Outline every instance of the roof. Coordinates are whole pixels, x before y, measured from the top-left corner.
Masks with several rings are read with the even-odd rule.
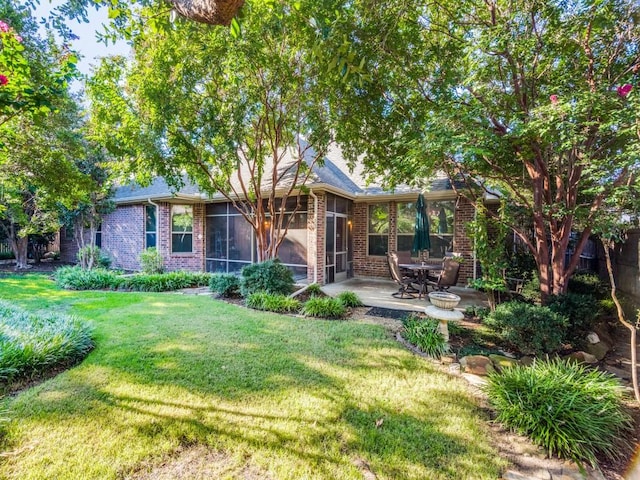
[[[365,175],[363,165],[357,164],[352,169],[342,155],[339,148],[333,147],[327,154],[322,161],[315,164],[307,184],[308,187],[323,190],[330,190],[353,199],[372,199],[376,197],[381,197],[409,195],[416,195],[421,192],[453,192],[452,185],[448,178],[441,175],[431,181],[426,188],[419,188],[406,185],[398,185],[392,190],[385,189],[379,184],[371,184]],[[176,190],[168,185],[162,177],[156,177],[148,186],[142,186],[134,183],[117,187],[114,196],[114,201],[119,204],[128,203],[136,203],[144,201],[166,201],[177,200],[198,201],[224,199],[222,194],[210,196],[201,190],[184,175],[183,180],[183,187]],[[283,171],[295,161],[296,156],[290,151],[284,154],[281,164]],[[304,151],[306,163],[311,164],[316,155],[315,150],[307,147]],[[271,189],[271,177],[267,176],[260,187],[265,191]],[[292,178],[285,175],[280,183],[283,188],[287,187],[291,184]],[[238,178],[231,178],[232,187],[240,188]],[[243,177],[248,174],[246,170],[241,171]],[[266,165],[265,170],[270,166]]]

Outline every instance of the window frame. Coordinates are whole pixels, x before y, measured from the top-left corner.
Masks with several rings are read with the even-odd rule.
[[[150,247],[158,248],[158,228],[157,224],[158,218],[158,209],[157,205],[150,204],[146,204],[144,212],[144,242],[145,248],[150,248],[148,240],[148,236],[151,234],[155,235],[154,245]],[[147,223],[148,215],[148,209],[153,208],[155,211],[154,222],[155,230],[147,230],[148,222]]]
[[[171,255],[188,255],[194,253],[193,244],[193,236],[194,222],[193,205],[183,204],[171,204],[170,215]],[[186,212],[181,215],[187,214],[187,209],[190,213],[191,219],[191,232],[183,231],[174,231],[174,216],[177,214],[173,211],[178,208],[184,208]],[[189,236],[191,237],[191,250],[187,251],[176,251],[174,241],[174,235]]]
[[[390,225],[390,202],[379,202],[367,204],[367,256],[374,257],[384,257],[389,250],[389,246],[391,230]],[[386,223],[386,228],[385,232],[379,233],[375,232],[371,232],[372,217],[371,213],[373,208],[378,206],[384,206],[386,209],[387,218]],[[386,237],[386,247],[385,252],[378,254],[371,254],[371,236],[382,237]]]

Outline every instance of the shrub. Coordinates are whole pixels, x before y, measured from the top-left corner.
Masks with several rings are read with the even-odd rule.
[[[0,260],[7,260],[14,259],[15,257],[12,251],[8,251],[10,252],[0,252]]]
[[[512,301],[500,305],[489,315],[484,319],[484,323],[496,333],[501,339],[510,344],[521,352],[528,355],[533,354],[537,355],[557,351],[560,347],[565,336],[567,325],[567,318],[556,313],[545,307]]]
[[[411,314],[403,320],[404,328],[403,337],[410,343],[417,347],[426,354],[435,358],[439,358],[450,349],[449,348],[442,333],[438,329],[438,324],[437,320],[427,318],[423,319]]]
[[[291,271],[277,259],[272,259],[264,262],[245,266],[242,270],[242,276],[240,288],[242,296],[246,297],[254,292],[263,291],[270,293],[288,295],[293,291],[294,283],[293,275]]]
[[[607,286],[603,280],[596,274],[592,273],[579,273],[574,275],[569,279],[567,292],[592,295],[598,298],[602,298],[606,296],[608,292],[607,290]]]
[[[78,266],[65,266],[57,269],[54,273],[54,279],[58,286],[65,289],[76,290],[89,290],[112,289],[117,289],[121,282],[121,277],[115,272],[99,268],[89,270],[85,270]]]
[[[159,251],[154,247],[150,247],[141,252],[139,259],[142,268],[142,272],[146,274],[155,274],[162,273],[164,269],[164,263],[163,258]]]
[[[322,295],[323,292],[322,292],[320,284],[314,283],[312,284],[311,284],[307,287],[306,292],[307,293],[311,296],[317,296]]]
[[[591,295],[572,293],[548,297],[547,306],[554,312],[567,318],[568,324],[565,340],[578,345],[586,339],[586,335],[591,331],[599,313],[598,303],[596,299]]]
[[[614,302],[611,298],[604,298],[606,299],[601,299],[599,302],[599,307],[600,311],[604,314],[610,314],[615,313],[616,309],[616,306]]]
[[[567,363],[557,359],[551,362],[539,361],[530,367],[517,366],[489,375],[486,390],[490,402],[497,412],[497,420],[516,431],[527,435],[537,444],[545,448],[549,453],[581,462],[586,461],[595,466],[597,453],[612,457],[619,455],[617,439],[625,438],[625,432],[632,427],[631,418],[624,412],[622,400],[622,389],[618,381],[612,375],[596,370],[589,370],[576,363]]]
[[[211,275],[209,286],[211,291],[217,293],[223,297],[231,297],[239,293],[240,285],[240,279],[237,275],[231,274],[222,274],[219,273]]]
[[[83,357],[93,348],[92,331],[86,322],[77,318],[56,313],[32,314],[0,299],[0,384],[6,384],[17,378],[38,374],[48,369],[76,361]]]
[[[341,293],[337,296],[337,300],[345,307],[353,308],[363,306],[363,304],[359,297],[353,292],[346,291]]]
[[[484,319],[490,312],[490,309],[487,307],[483,307],[476,305],[466,307],[464,314],[471,317],[476,317],[480,319]]]
[[[290,313],[299,312],[301,305],[300,301],[280,294],[272,294],[265,292],[254,292],[247,297],[246,301],[246,305],[251,308],[279,313]]]
[[[211,274],[202,272],[173,271],[168,273],[151,275],[139,274],[121,277],[121,281],[119,287],[124,290],[151,292],[156,292],[171,291],[186,288],[204,286],[208,286],[211,278]]]
[[[267,311],[282,313],[294,313],[299,311],[301,307],[301,303],[299,300],[280,294],[266,294],[263,300],[263,309]]]
[[[333,319],[338,319],[343,317],[346,312],[344,305],[337,299],[329,297],[324,298],[318,297],[312,297],[303,305],[302,313],[307,316],[320,318]]]
[[[521,295],[525,301],[539,304],[541,300],[540,281],[536,272],[530,279],[525,280],[521,293]]]
[[[79,249],[76,255],[78,261],[81,268],[86,269],[95,268],[100,266],[101,252],[100,247],[88,245]]]

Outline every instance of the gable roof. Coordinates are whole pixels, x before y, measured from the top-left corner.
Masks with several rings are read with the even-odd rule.
[[[448,178],[441,176],[434,178],[425,189],[402,185],[397,186],[392,190],[385,189],[379,184],[371,184],[365,176],[363,165],[357,164],[351,169],[338,147],[331,149],[324,158],[323,162],[315,164],[307,184],[308,188],[316,188],[320,190],[329,190],[353,199],[372,199],[379,197],[416,195],[422,191],[431,192],[452,192],[452,185]],[[148,186],[141,186],[135,183],[119,186],[115,189],[114,200],[117,204],[145,202],[149,200],[154,201],[164,201],[181,200],[193,202],[208,200],[224,200],[223,194],[207,195],[185,176],[183,178],[183,187],[177,190],[169,186],[164,178],[156,177]],[[282,172],[296,160],[292,152],[286,152],[281,163]],[[305,152],[305,161],[310,165],[317,154],[309,147]],[[263,190],[270,190],[271,179],[268,175],[261,186]],[[284,189],[292,180],[290,176],[285,176],[281,182]],[[234,176],[231,180],[234,187],[239,188],[239,181]],[[269,168],[267,164],[265,171]]]

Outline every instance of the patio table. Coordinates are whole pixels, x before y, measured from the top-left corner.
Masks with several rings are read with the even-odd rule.
[[[413,271],[417,273],[418,284],[420,285],[419,295],[418,298],[422,298],[423,294],[426,298],[427,283],[428,275],[429,271],[436,271],[440,272],[442,269],[442,264],[412,263],[410,264],[399,264],[400,268]]]

